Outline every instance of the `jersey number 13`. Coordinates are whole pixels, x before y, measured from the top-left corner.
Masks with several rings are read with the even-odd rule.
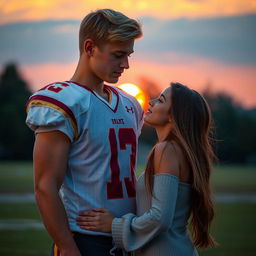
[[[108,199],[116,199],[123,198],[123,189],[122,182],[120,179],[120,168],[118,162],[118,147],[116,134],[114,128],[109,128],[109,140],[111,151],[110,169],[111,171],[111,181],[107,182],[107,195]],[[134,174],[136,155],[136,136],[132,128],[120,128],[118,131],[118,138],[120,146],[120,150],[126,150],[126,145],[131,145],[130,164],[130,178],[125,176],[124,181],[125,187],[129,198],[136,197],[135,184],[135,172]]]

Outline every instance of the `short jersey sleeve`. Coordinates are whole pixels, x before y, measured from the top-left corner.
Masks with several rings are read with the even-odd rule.
[[[73,127],[71,122],[70,119],[58,110],[50,107],[37,105],[34,105],[29,108],[26,120],[26,123],[30,129],[31,129],[37,133],[40,132],[46,132],[51,131],[58,130],[62,132],[69,137],[70,141],[72,142],[76,136],[75,135],[74,127]]]
[[[83,88],[72,83],[68,82],[58,82],[46,86],[33,94],[29,99],[26,106],[27,116],[26,122],[29,127],[36,132],[42,132],[58,130],[62,132],[67,135],[72,142],[79,138],[79,129],[81,122],[80,118],[81,114],[85,113],[89,107],[90,100],[87,94],[84,93]]]

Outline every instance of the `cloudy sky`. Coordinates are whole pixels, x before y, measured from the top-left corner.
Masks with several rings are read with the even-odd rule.
[[[208,85],[214,91],[223,91],[229,93],[245,106],[249,107],[256,106],[256,0],[175,0],[141,1],[121,0],[117,1],[91,0],[75,0],[54,0],[50,1],[42,0],[0,0],[0,70],[10,61],[17,62],[24,77],[31,85],[33,90],[41,87],[45,84],[55,81],[68,80],[72,75],[78,59],[78,33],[80,21],[89,11],[99,8],[113,8],[141,21],[144,33],[144,37],[136,42],[135,51],[130,60],[131,67],[121,79],[119,83],[130,82],[140,85],[141,81],[146,79],[164,88],[172,81],[179,81],[201,91]]]

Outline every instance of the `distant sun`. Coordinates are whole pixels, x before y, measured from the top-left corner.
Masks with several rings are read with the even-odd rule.
[[[136,98],[139,103],[140,103],[141,106],[145,111],[148,107],[148,97],[142,89],[136,85],[131,83],[123,83],[125,84],[118,85],[118,88],[122,89],[122,90]]]

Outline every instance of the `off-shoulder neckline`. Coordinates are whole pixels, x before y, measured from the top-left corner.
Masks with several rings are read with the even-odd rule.
[[[176,176],[166,173],[156,173],[158,174],[154,174],[153,177],[160,176],[171,176],[169,177],[174,178],[178,180],[179,184],[186,186],[192,187],[191,186],[193,185],[191,183],[181,182],[179,178]],[[144,176],[144,172],[143,174],[141,174],[139,178],[142,176]]]

